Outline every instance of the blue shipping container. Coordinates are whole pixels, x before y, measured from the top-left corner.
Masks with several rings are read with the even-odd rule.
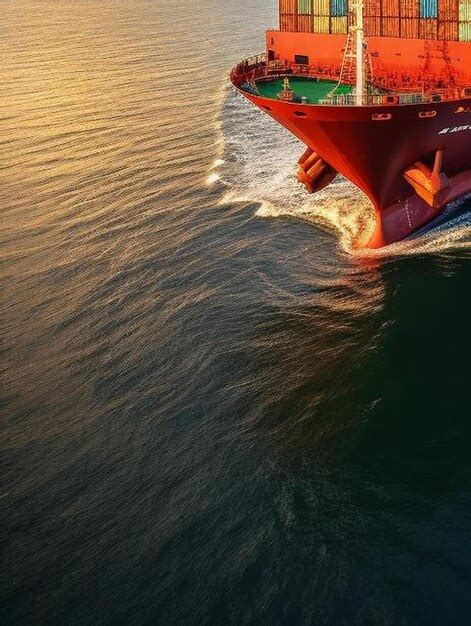
[[[425,18],[438,18],[438,0],[420,0],[420,17]]]
[[[331,16],[343,16],[347,15],[347,0],[331,0]]]

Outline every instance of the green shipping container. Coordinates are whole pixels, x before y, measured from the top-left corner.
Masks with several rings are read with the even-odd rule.
[[[471,42],[471,21],[466,21],[468,22],[460,22],[459,25],[459,37],[460,41]]]
[[[460,22],[467,22],[471,21],[471,0],[460,0],[459,5],[459,18]]]
[[[310,14],[311,12],[311,7],[312,5],[311,0],[298,0],[298,14]]]

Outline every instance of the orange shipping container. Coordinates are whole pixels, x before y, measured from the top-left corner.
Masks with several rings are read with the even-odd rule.
[[[370,37],[381,37],[381,19],[378,17],[364,17],[364,28],[365,36]]]
[[[297,0],[280,0],[279,6],[280,14],[295,14],[297,11]]]
[[[438,17],[440,21],[458,21],[458,0],[439,0],[438,5]]]
[[[312,32],[312,17],[309,15],[298,15],[298,32]]]
[[[402,0],[401,5],[401,17],[406,17],[413,18],[419,16],[419,0]]]
[[[454,21],[448,22],[444,21],[439,23],[438,28],[438,38],[441,40],[454,41],[458,40],[458,22]]]
[[[401,20],[401,37],[409,39],[415,39],[419,38],[419,19],[415,18],[405,18]]]
[[[381,0],[365,0],[364,5],[364,14],[366,17],[373,16],[381,17]]]
[[[419,19],[419,37],[423,39],[437,39],[438,31],[438,19]]]
[[[293,32],[297,30],[297,19],[295,15],[280,15],[280,30],[284,31]]]
[[[383,17],[399,17],[400,13],[399,0],[382,0],[382,13]]]
[[[388,17],[383,19],[382,30],[382,35],[388,37],[400,37],[400,22],[399,18],[392,18]]]

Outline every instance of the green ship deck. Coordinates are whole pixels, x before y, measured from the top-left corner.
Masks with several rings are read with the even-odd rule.
[[[289,77],[290,86],[296,96],[300,98],[305,97],[308,104],[316,104],[321,100],[326,98],[328,94],[337,86],[337,82],[313,78],[297,77]],[[256,86],[261,96],[273,99],[278,99],[278,94],[283,90],[283,78],[279,79],[257,81]],[[352,93],[352,87],[348,85],[340,85],[336,90],[336,95],[347,94]]]

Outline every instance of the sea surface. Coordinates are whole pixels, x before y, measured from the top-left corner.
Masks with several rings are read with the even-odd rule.
[[[265,29],[276,24],[276,0],[4,0],[1,4],[0,40],[1,128],[0,195],[2,218],[2,384],[0,621],[2,626],[195,625],[394,625],[461,626],[471,621],[471,480],[470,343],[471,215],[465,204],[442,225],[406,242],[366,256],[354,250],[355,235],[372,225],[369,203],[348,182],[340,180],[317,196],[307,196],[294,180],[295,164],[304,147],[230,90],[227,72],[240,58],[263,50]]]

